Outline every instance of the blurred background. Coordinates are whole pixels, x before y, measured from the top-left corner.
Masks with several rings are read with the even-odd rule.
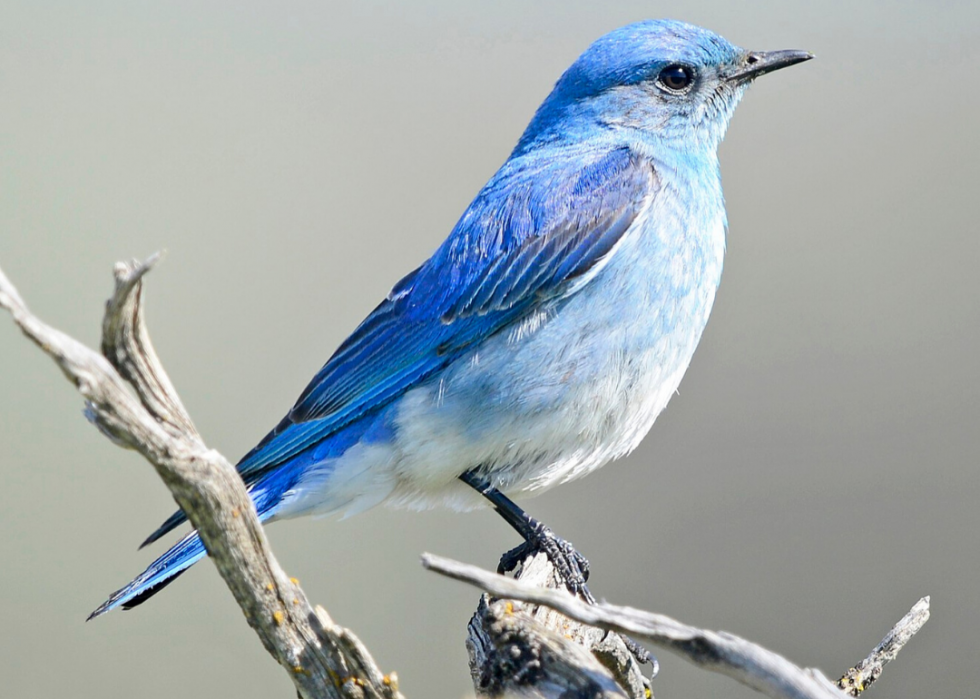
[[[95,346],[114,261],[167,249],[146,290],[150,329],[166,366],[206,440],[235,461],[275,424],[326,358],[399,277],[427,257],[508,152],[560,73],[595,37],[630,21],[667,15],[707,26],[746,48],[812,50],[819,60],[759,80],[740,107],[720,153],[731,225],[725,275],[711,321],[680,391],[640,449],[628,459],[528,503],[529,509],[591,558],[596,595],[744,636],[836,677],[864,655],[921,595],[932,594],[933,618],[873,691],[892,698],[976,693],[976,630],[980,624],[980,445],[978,232],[980,4],[973,2],[752,3],[546,2],[238,2],[3,2],[0,18],[0,264],[41,318]],[[139,610],[84,623],[87,613],[164,549],[136,552],[136,546],[174,507],[168,493],[142,458],[113,446],[82,419],[82,401],[51,362],[0,317],[0,675],[6,696],[292,697],[288,680],[262,649],[211,566],[204,563]],[[518,539],[493,513],[375,511],[344,522],[304,520],[274,525],[269,531],[281,563],[339,622],[355,630],[411,697],[464,698],[470,691],[463,638],[478,594],[420,569],[419,553],[430,551],[490,567]],[[657,697],[756,696],[747,689],[662,653]]]

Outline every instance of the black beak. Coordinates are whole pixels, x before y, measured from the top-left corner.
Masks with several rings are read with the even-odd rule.
[[[741,83],[750,81],[764,74],[815,58],[810,52],[797,50],[780,50],[766,52],[754,51],[746,53],[741,63],[723,76],[726,81]]]

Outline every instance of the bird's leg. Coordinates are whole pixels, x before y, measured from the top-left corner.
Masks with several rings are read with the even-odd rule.
[[[529,515],[484,478],[473,471],[469,471],[460,476],[461,480],[487,498],[497,511],[524,539],[524,543],[504,554],[498,565],[498,574],[512,570],[532,552],[541,551],[545,553],[571,593],[580,597],[589,604],[595,604],[596,600],[586,585],[589,575],[589,564],[586,558],[567,541],[559,537],[549,528]],[[640,664],[650,663],[653,668],[652,677],[657,674],[659,663],[649,652],[630,638],[622,636],[627,648]]]
[[[461,480],[487,498],[504,520],[514,528],[524,539],[524,543],[501,556],[498,568],[499,573],[511,571],[528,555],[536,551],[544,552],[571,593],[591,604],[596,602],[586,585],[589,574],[588,560],[568,542],[554,534],[551,529],[532,517],[479,474],[469,471],[460,476]]]

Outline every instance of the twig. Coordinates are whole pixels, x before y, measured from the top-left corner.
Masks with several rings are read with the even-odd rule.
[[[666,616],[626,607],[608,604],[588,605],[563,591],[546,589],[485,571],[477,567],[430,554],[423,554],[423,566],[448,577],[468,583],[499,597],[544,605],[582,623],[620,633],[625,633],[676,653],[699,667],[726,675],[774,699],[842,699],[842,692],[817,669],[802,669],[780,655],[727,632],[705,630],[690,626]]]
[[[926,596],[919,600],[911,609],[889,632],[865,659],[849,670],[838,680],[837,686],[853,697],[858,697],[880,677],[884,666],[895,658],[908,641],[918,632],[930,617],[930,597]]]
[[[114,270],[116,289],[107,304],[103,325],[102,356],[57,329],[48,326],[31,313],[13,285],[0,269],[0,307],[9,310],[20,329],[54,360],[87,401],[86,415],[116,444],[137,450],[153,465],[199,534],[210,556],[264,647],[286,669],[302,699],[338,698],[400,699],[396,677],[383,675],[352,632],[335,625],[321,608],[314,609],[297,583],[284,573],[271,551],[245,486],[231,464],[218,451],[208,448],[194,426],[153,349],[142,316],[141,279],[157,259],[155,255],[143,263],[119,263]]]

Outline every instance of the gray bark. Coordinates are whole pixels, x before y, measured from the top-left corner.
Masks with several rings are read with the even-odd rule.
[[[156,255],[143,263],[120,263],[115,266],[115,291],[106,306],[101,355],[39,320],[29,310],[15,289],[0,270],[0,306],[9,310],[22,331],[51,357],[86,400],[86,414],[92,422],[116,444],[139,451],[154,467],[200,535],[209,555],[264,647],[288,673],[302,699],[339,698],[399,699],[396,675],[384,675],[353,633],[333,623],[324,610],[311,606],[299,585],[285,574],[272,553],[245,486],[232,465],[222,455],[205,444],[183,406],[154,351],[143,320],[141,279],[157,260]]]
[[[545,606],[580,623],[615,632],[627,634],[673,652],[699,667],[726,675],[774,699],[841,699],[841,689],[818,670],[801,668],[780,655],[730,633],[696,628],[662,615],[606,603],[588,605],[561,590],[548,589],[487,572],[476,567],[425,553],[422,564],[431,570],[487,591],[493,596]],[[892,630],[864,663],[891,660],[929,617],[929,597],[924,597]],[[848,674],[839,681],[846,685]]]
[[[274,557],[242,480],[225,457],[207,446],[179,398],[153,348],[143,317],[142,278],[158,259],[156,255],[145,261],[116,264],[114,293],[106,304],[100,354],[36,318],[0,269],[0,307],[7,309],[20,329],[58,364],[86,401],[86,416],[117,445],[140,452],[153,466],[202,538],[210,557],[266,650],[287,672],[302,699],[402,699],[395,673],[384,674],[352,631],[336,625],[322,607],[311,605],[296,580],[288,577]],[[427,554],[423,562],[428,568],[488,590],[469,624],[470,669],[478,693],[488,696],[639,698],[650,696],[649,685],[619,634],[626,633],[677,653],[701,667],[726,674],[776,699],[826,699],[860,695],[929,617],[929,597],[922,599],[866,659],[850,670],[835,686],[817,670],[804,670],[776,654],[731,634],[696,629],[661,615],[605,604],[589,606],[567,593],[545,556],[528,556],[512,579]]]

